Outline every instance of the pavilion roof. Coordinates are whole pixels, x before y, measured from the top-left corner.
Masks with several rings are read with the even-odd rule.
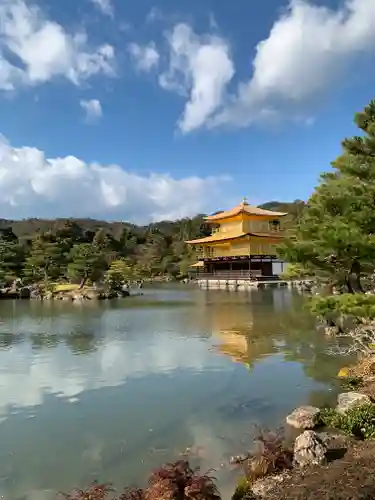
[[[224,233],[215,233],[210,236],[205,237],[193,240],[185,241],[185,243],[190,244],[195,244],[215,242],[224,241],[233,239],[237,239],[242,237],[249,236],[265,238],[279,239],[283,239],[284,235],[265,233],[245,232],[239,231],[228,231]]]
[[[246,213],[249,215],[253,215],[273,217],[277,217],[286,216],[288,213],[281,212],[277,212],[264,209],[254,206],[248,204],[248,202],[244,199],[240,204],[231,209],[227,211],[220,212],[214,215],[205,217],[205,220],[209,222],[214,222],[228,218],[233,217],[242,213]]]

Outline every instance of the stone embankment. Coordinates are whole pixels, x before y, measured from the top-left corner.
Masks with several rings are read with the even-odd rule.
[[[293,288],[300,292],[314,293],[314,282],[311,280],[295,280],[271,279],[267,280],[233,279],[206,279],[197,277],[196,282],[199,288],[206,289],[224,290],[233,291],[248,291],[260,288],[271,287],[276,287]]]
[[[127,297],[131,295],[130,291],[126,289],[122,290],[113,290],[103,287],[104,288],[86,287],[80,289],[76,287],[74,288],[62,290],[57,289],[55,290],[44,290],[40,285],[30,285],[32,286],[12,287],[0,289],[0,299],[12,299],[35,300],[44,300],[48,301],[53,300],[78,302],[88,300],[104,300]]]

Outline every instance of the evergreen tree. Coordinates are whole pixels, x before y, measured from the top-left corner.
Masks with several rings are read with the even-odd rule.
[[[103,253],[94,245],[89,243],[75,244],[70,252],[70,262],[68,269],[69,274],[72,278],[79,279],[81,288],[84,286],[88,279],[95,281],[101,277],[107,266]]]
[[[24,275],[31,280],[43,280],[47,282],[49,279],[56,280],[63,274],[64,258],[61,246],[59,244],[51,233],[45,233],[47,234],[38,235],[32,242],[32,246],[30,254],[25,262]]]
[[[10,227],[1,231],[0,236],[0,279],[9,282],[19,277],[20,277],[25,257],[25,248],[19,243],[17,238]]]
[[[143,278],[141,269],[137,265],[133,265],[127,261],[123,259],[119,259],[112,262],[105,276],[106,283],[109,283],[112,289],[117,290],[121,289],[121,288],[125,282],[136,281]]]
[[[290,262],[302,264],[306,269],[333,284],[344,285],[350,293],[363,291],[360,278],[362,272],[373,273],[375,268],[375,100],[363,112],[355,114],[355,122],[363,132],[363,136],[344,140],[343,145],[343,154],[332,164],[334,171],[322,175],[320,184],[309,200],[293,236],[279,252]]]

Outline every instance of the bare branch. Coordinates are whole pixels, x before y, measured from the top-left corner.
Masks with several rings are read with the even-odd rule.
[[[366,355],[370,355],[375,354],[375,321],[367,321],[360,324],[353,329],[346,333],[341,333],[336,335],[336,338],[347,338],[353,340],[350,346],[332,346],[326,350],[327,354],[332,355],[347,355],[355,353],[362,353]]]

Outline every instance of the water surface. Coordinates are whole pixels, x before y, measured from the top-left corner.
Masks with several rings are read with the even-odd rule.
[[[254,424],[274,429],[283,423],[286,414],[299,404],[325,404],[335,396],[332,379],[344,361],[326,355],[327,342],[334,342],[316,333],[313,320],[304,311],[302,298],[282,288],[246,293],[203,291],[185,286],[145,290],[145,296],[116,301],[78,305],[62,302],[1,302],[0,307],[0,492],[6,499],[51,499],[56,491],[68,491],[75,486],[85,486],[93,480],[110,481],[117,486],[145,481],[149,470],[164,462],[186,456],[204,469],[213,469],[225,494],[232,487],[235,477],[228,463],[229,456],[243,452],[250,447],[255,431]]]

